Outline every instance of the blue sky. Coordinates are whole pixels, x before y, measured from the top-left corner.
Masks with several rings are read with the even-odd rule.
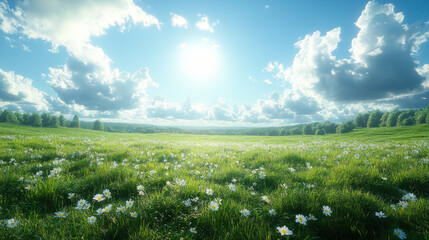
[[[429,45],[426,41],[429,36],[429,2],[421,0],[405,1],[280,1],[138,1],[126,0],[70,1],[62,0],[4,1],[0,3],[0,107],[25,112],[48,112],[70,116],[76,114],[85,119],[101,119],[105,121],[139,122],[166,125],[274,126],[317,121],[342,121],[352,118],[358,113],[378,109],[386,111],[396,108],[420,108],[429,104]]]

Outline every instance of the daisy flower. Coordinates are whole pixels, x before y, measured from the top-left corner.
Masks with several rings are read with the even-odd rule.
[[[130,199],[129,201],[126,201],[126,208],[131,208],[133,205],[134,201]]]
[[[375,215],[379,218],[386,218],[387,216],[381,211],[379,212],[375,212]]]
[[[99,202],[100,202],[106,199],[104,197],[102,194],[97,194],[92,198],[95,200]]]
[[[195,227],[191,227],[193,228],[190,228],[190,232],[194,234],[198,233],[197,232]]]
[[[55,212],[56,217],[55,215],[55,217],[64,218],[66,218],[67,214],[64,212],[58,211],[60,212]]]
[[[265,202],[270,203],[270,198],[269,200],[268,196],[262,196],[262,198]]]
[[[408,202],[404,201],[400,201],[397,205],[403,207],[404,208],[408,206],[409,205]]]
[[[407,194],[402,197],[403,200],[408,201],[413,201],[417,200],[417,198],[413,193],[409,193]]]
[[[219,204],[217,202],[211,201],[210,206],[209,204],[209,208],[213,211],[217,211],[219,208]]]
[[[247,217],[248,216],[249,216],[251,212],[249,210],[245,209],[244,209],[239,212],[243,214],[242,215]]]
[[[398,237],[400,239],[406,239],[406,235],[401,229],[397,228],[398,229],[394,229],[394,235]]]
[[[282,235],[291,235],[294,233],[285,226],[281,227],[277,227],[277,229],[280,233]]]
[[[137,188],[137,191],[143,191],[144,190],[144,186],[143,185],[139,185],[135,188]]]
[[[117,213],[121,213],[125,212],[125,207],[121,206],[119,207],[117,207],[116,212]]]
[[[111,194],[110,190],[106,189],[102,191],[104,192],[103,193],[106,198],[111,198]]]
[[[7,227],[12,228],[16,227],[16,225],[20,222],[16,221],[13,217],[12,219],[10,219],[6,221],[7,225]]]
[[[275,209],[271,209],[270,211],[269,209],[269,214],[272,215],[276,215],[277,213]]]
[[[317,219],[313,214],[309,214],[309,217],[308,215],[307,220],[317,220]]]
[[[186,199],[188,200],[183,201],[183,203],[186,207],[190,207],[191,205],[191,199]]]
[[[130,215],[131,217],[136,218],[137,217],[137,213],[135,212],[131,212]]]
[[[94,216],[89,217],[87,219],[88,223],[93,224],[96,220],[97,218]]]
[[[231,191],[236,191],[236,186],[235,185],[231,183],[231,184],[228,185],[228,189]]]
[[[330,207],[328,206],[323,206],[323,214],[326,216],[331,216],[332,211]]]
[[[296,222],[304,225],[307,225],[307,219],[304,215],[300,214],[298,215],[296,215]]]
[[[211,188],[207,188],[209,189],[206,189],[205,193],[208,195],[212,195],[213,194],[213,190]]]

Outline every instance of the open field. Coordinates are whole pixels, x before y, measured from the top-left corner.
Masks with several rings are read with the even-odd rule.
[[[394,230],[400,228],[409,239],[429,239],[429,125],[390,128],[358,129],[352,133],[317,136],[262,137],[252,136],[219,136],[164,134],[117,134],[70,128],[49,129],[0,124],[0,220],[0,239],[298,239],[399,239]],[[282,235],[278,229],[287,226],[289,235]],[[97,218],[92,223],[91,215]]]

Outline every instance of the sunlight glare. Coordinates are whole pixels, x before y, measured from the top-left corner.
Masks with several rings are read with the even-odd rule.
[[[208,45],[186,45],[182,47],[182,52],[180,60],[180,66],[182,70],[186,76],[194,81],[206,81],[212,78],[216,73],[218,69],[218,55],[216,51],[216,47]]]

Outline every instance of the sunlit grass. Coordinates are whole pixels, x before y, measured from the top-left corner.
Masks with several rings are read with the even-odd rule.
[[[78,129],[44,129],[0,124],[0,202],[1,212],[0,239],[196,239],[395,239],[393,230],[399,228],[405,232],[409,239],[426,239],[429,234],[429,127],[423,126],[358,130],[350,134],[319,136],[275,137],[209,136],[155,134],[146,135],[105,133]],[[306,226],[295,221],[298,214],[306,216],[314,215],[317,220],[307,220]],[[100,202],[92,200],[96,194],[101,194],[107,188],[112,196]],[[413,193],[418,199],[403,201],[407,206],[403,207],[398,204],[406,193]],[[131,199],[134,206],[118,214],[115,210]],[[75,209],[80,198],[92,205],[84,210]],[[287,226],[294,234],[282,236],[277,228]],[[110,212],[97,215],[97,209],[103,208],[112,204]],[[220,201],[218,211],[209,208],[211,201]],[[321,209],[328,205],[333,212],[327,217]],[[8,227],[7,222],[10,218],[18,221],[14,227]],[[58,211],[67,213],[65,218],[54,217]],[[374,214],[383,211],[387,218],[380,218]],[[96,216],[96,220],[92,225],[88,221],[89,216]],[[243,216],[242,209],[250,210],[249,216]],[[143,195],[136,188],[140,185],[144,186]],[[131,217],[130,212],[136,212],[137,218]],[[69,193],[76,193],[75,197],[69,198]],[[212,189],[212,195],[207,194],[207,189]],[[261,196],[266,196],[270,201],[264,201]],[[273,208],[277,214],[269,214]]]

